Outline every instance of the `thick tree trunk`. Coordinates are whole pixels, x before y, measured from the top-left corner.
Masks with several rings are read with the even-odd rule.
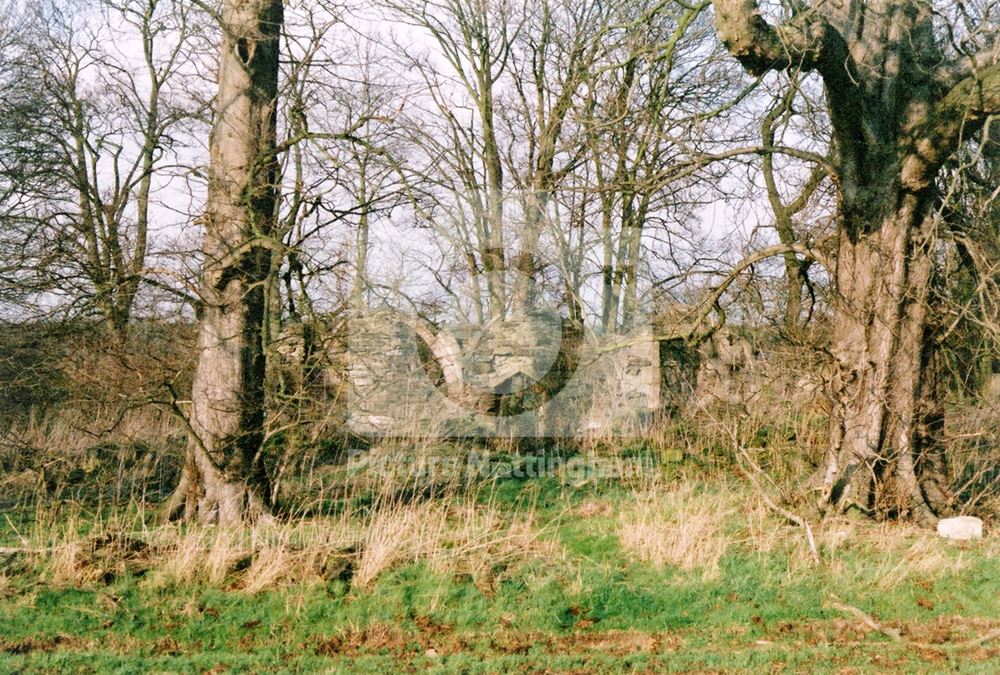
[[[751,73],[759,76],[770,70],[815,71],[824,79],[832,128],[832,166],[839,191],[839,247],[835,268],[836,312],[833,327],[830,444],[821,477],[821,510],[931,520],[947,506],[943,455],[932,440],[941,418],[928,298],[934,265],[934,181],[941,167],[962,140],[980,129],[989,115],[1000,112],[1000,64],[991,65],[987,53],[949,63],[936,37],[931,5],[910,0],[816,2],[799,6],[783,24],[772,25],[763,18],[755,0],[713,0],[717,33],[729,51]],[[773,129],[765,119],[765,140]]]
[[[216,117],[210,141],[211,164],[205,228],[202,298],[204,305],[198,341],[199,357],[193,384],[188,456],[174,506],[183,501],[186,517],[234,525],[266,513],[269,490],[261,453],[264,416],[265,353],[262,336],[265,313],[265,285],[270,272],[278,171],[276,156],[276,111],[279,38],[283,14],[282,0],[226,0],[222,11],[223,32]]]
[[[831,392],[834,403],[827,460],[823,472],[821,508],[841,512],[855,511],[879,517],[902,516],[931,520],[946,504],[935,462],[927,462],[934,450],[933,437],[922,432],[926,397],[936,395],[935,370],[927,366],[932,343],[928,338],[928,298],[933,260],[934,220],[926,197],[911,195],[900,198],[900,206],[876,226],[854,238],[842,235],[835,274],[838,295],[832,349],[834,368]]]

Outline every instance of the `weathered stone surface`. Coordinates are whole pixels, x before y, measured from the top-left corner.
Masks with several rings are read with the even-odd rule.
[[[701,362],[697,374],[697,381],[693,403],[696,408],[705,408],[714,404],[735,405],[744,405],[753,401],[760,395],[762,382],[754,373],[755,367],[759,362],[749,341],[735,333],[727,327],[723,327],[701,346]]]
[[[983,521],[978,518],[969,516],[953,517],[938,521],[937,530],[938,535],[945,538],[956,540],[963,540],[978,539],[983,536]]]
[[[386,312],[380,312],[352,322],[349,342],[350,420],[353,431],[366,434],[396,434],[445,433],[568,437],[582,433],[631,432],[676,402],[663,392],[663,387],[672,384],[677,374],[665,375],[662,362],[665,353],[656,334],[648,327],[626,335],[595,336],[555,315],[539,314],[477,327],[460,326],[447,329],[411,325],[412,321]]]

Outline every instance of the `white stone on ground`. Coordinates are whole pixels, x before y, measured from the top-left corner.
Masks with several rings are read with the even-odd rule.
[[[956,540],[962,540],[977,539],[983,537],[983,521],[978,518],[969,516],[953,517],[938,521],[937,530],[938,535],[945,538]]]

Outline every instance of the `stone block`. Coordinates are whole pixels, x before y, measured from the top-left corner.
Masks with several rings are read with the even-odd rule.
[[[969,540],[982,538],[983,534],[983,521],[979,518],[967,516],[943,519],[938,522],[937,529],[938,535],[945,538],[955,540]]]

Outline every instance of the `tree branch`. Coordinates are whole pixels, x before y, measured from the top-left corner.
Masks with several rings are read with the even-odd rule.
[[[789,253],[793,253],[804,256],[817,262],[828,269],[833,269],[833,262],[818,248],[806,246],[798,243],[790,244],[777,244],[763,248],[747,256],[732,268],[727,276],[715,287],[706,300],[701,302],[693,320],[689,324],[689,328],[681,337],[687,340],[699,340],[704,333],[699,336],[699,330],[706,319],[717,306],[723,295],[745,270],[769,258]]]
[[[995,64],[966,78],[953,87],[935,107],[930,124],[930,129],[925,129],[923,135],[915,140],[913,147],[903,166],[902,176],[903,184],[912,189],[920,189],[931,181],[944,161],[952,155],[963,138],[969,138],[978,132],[992,115],[1000,114],[1000,64]]]
[[[714,0],[716,32],[731,55],[738,59],[747,71],[758,77],[771,70],[783,70],[791,68],[800,68],[805,71],[818,70],[825,78],[832,77],[841,81],[850,61],[847,46],[840,34],[814,11],[803,11],[779,26],[771,26],[761,16],[756,0]]]
[[[941,154],[946,152],[950,153],[962,135],[973,133],[979,129],[989,116],[1000,113],[1000,62],[968,76],[951,89],[937,107],[935,118],[937,122],[935,135],[943,141],[937,152]]]
[[[937,74],[937,82],[946,89],[951,89],[967,78],[972,77],[977,73],[997,64],[1000,63],[1000,38],[995,37],[992,45],[985,48],[974,54],[968,55],[957,61],[942,68]]]
[[[803,9],[779,26],[771,26],[761,16],[756,0],[714,0],[716,32],[728,50],[748,72],[758,77],[772,70],[786,70],[817,71],[822,77],[827,89],[831,115],[838,139],[857,165],[865,162],[866,148],[873,140],[873,132],[864,123],[860,112],[871,106],[861,87],[856,66],[844,37],[814,9]]]

